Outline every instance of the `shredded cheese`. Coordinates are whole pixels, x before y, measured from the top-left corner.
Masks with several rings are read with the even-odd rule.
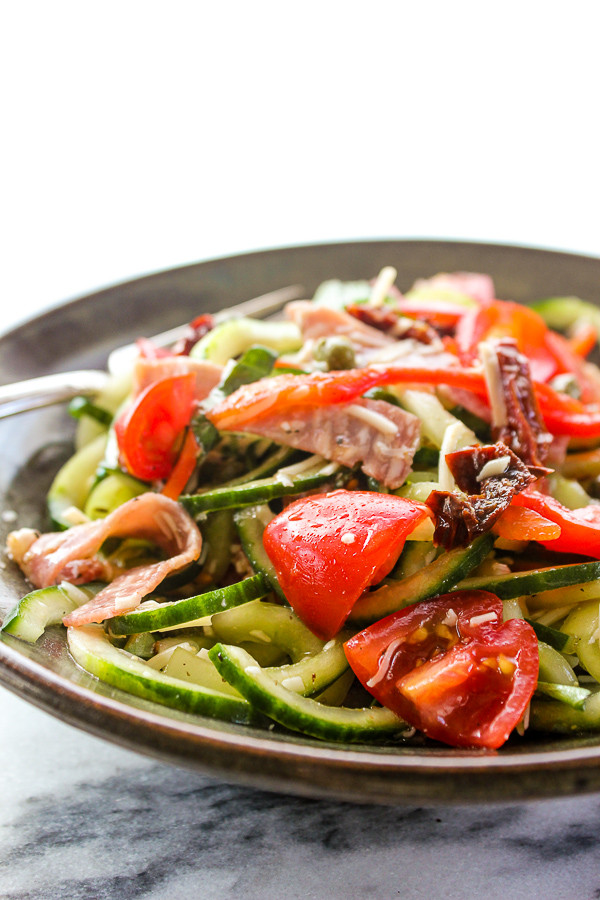
[[[384,434],[390,436],[398,434],[398,426],[382,414],[357,404],[352,404],[347,407],[347,412],[352,416],[364,422]]]
[[[355,542],[356,538],[356,536],[351,532],[347,532],[341,536],[341,542],[345,544],[351,544]]]
[[[257,629],[249,631],[249,634],[257,640],[266,643],[271,643],[272,641],[271,637],[261,630]]]
[[[476,477],[477,482],[481,482],[487,478],[504,474],[511,461],[509,456],[503,456],[490,460],[484,465],[479,473]]]
[[[404,640],[400,638],[390,643],[380,660],[377,672],[366,682],[366,686],[369,688],[377,684],[382,681],[386,674],[390,663],[396,651],[403,641]]]
[[[304,684],[303,679],[299,676],[292,676],[282,680],[281,685],[288,690],[292,691],[295,693],[300,693],[304,691]]]
[[[480,345],[480,356],[483,366],[485,380],[491,408],[493,426],[498,427],[506,426],[508,419],[506,405],[497,355],[492,345],[483,341]]]
[[[371,291],[369,301],[371,306],[381,306],[386,298],[397,277],[397,271],[394,267],[386,266],[379,273]]]
[[[445,618],[443,619],[441,624],[443,624],[451,627],[456,625],[458,621],[458,617],[455,611],[451,607],[447,612]]]
[[[472,617],[469,621],[469,625],[473,627],[488,622],[492,621],[497,620],[497,614],[494,612],[489,612]]]
[[[59,586],[69,597],[74,602],[82,605],[89,600],[89,596],[82,590],[78,587],[68,582],[61,582]]]
[[[452,423],[447,426],[445,430],[440,449],[438,469],[438,479],[441,491],[453,491],[456,487],[456,483],[452,474],[446,461],[446,455],[467,446],[471,446],[479,443],[476,437],[471,430],[466,427],[461,421],[455,419]]]

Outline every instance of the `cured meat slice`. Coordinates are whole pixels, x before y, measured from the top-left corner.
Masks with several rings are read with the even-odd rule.
[[[262,417],[247,429],[253,433],[283,444],[315,454],[349,467],[361,462],[364,472],[392,489],[402,485],[411,467],[412,460],[420,439],[420,423],[417,417],[385,401],[358,398],[352,403],[326,407],[307,407],[296,409],[287,414],[284,409]]]
[[[141,357],[136,361],[133,378],[133,393],[135,397],[152,384],[163,379],[175,376],[186,375],[191,372],[196,375],[196,399],[202,401],[219,382],[222,374],[222,367],[207,360],[200,360],[184,356],[167,356],[151,359]]]
[[[105,518],[75,526],[67,531],[36,536],[17,532],[9,536],[8,545],[11,554],[29,580],[38,587],[46,587],[64,580],[82,583],[106,573],[96,555],[102,544],[110,537],[133,537],[152,541],[163,548],[168,558],[151,564],[136,567],[119,575],[91,600],[67,616],[63,622],[67,625],[80,625],[101,621],[136,608],[144,597],[158,586],[168,575],[181,569],[199,557],[202,546],[202,538],[197,526],[181,506],[163,495],[147,492],[125,503]]]

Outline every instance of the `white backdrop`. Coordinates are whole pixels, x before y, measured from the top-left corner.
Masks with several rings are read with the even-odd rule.
[[[183,2],[26,2],[6,5],[0,32],[2,100],[2,241],[0,326],[4,327],[50,304],[141,273],[238,251],[286,244],[361,237],[449,237],[521,243],[599,254],[598,28],[600,8],[596,2],[413,3],[393,2]]]

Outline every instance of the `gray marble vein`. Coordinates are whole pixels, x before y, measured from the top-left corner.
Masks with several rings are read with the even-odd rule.
[[[0,836],[0,897],[12,900],[185,900],[193,898],[333,898],[481,898],[600,898],[600,797],[504,806],[417,808],[384,808],[298,798],[228,785],[210,778],[153,762],[78,732],[0,690],[4,738],[1,750],[3,797]]]

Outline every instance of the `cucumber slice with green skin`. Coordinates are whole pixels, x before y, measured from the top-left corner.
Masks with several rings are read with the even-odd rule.
[[[419,571],[401,581],[385,584],[376,590],[362,596],[354,606],[348,620],[349,625],[359,630],[388,615],[420,601],[445,593],[458,585],[466,575],[480,564],[492,549],[493,537],[488,533],[477,538],[468,548],[457,548],[443,554]]]
[[[321,651],[324,645],[323,641],[313,634],[294,612],[290,608],[255,600],[214,615],[211,621],[213,632],[218,640],[230,644],[239,644],[245,641],[258,641],[275,645],[286,652],[295,663],[304,657]]]
[[[239,647],[217,644],[209,652],[209,656],[221,674],[253,707],[288,729],[324,740],[350,742],[370,742],[398,735],[407,728],[406,724],[388,709],[381,707],[358,709],[326,706],[313,699],[299,695],[277,683],[263,670],[249,654]]]
[[[277,683],[282,685],[286,689],[304,696],[313,696],[325,690],[339,679],[349,668],[343,645],[350,633],[339,635],[325,644],[321,651],[310,656],[302,658],[298,662],[276,667],[262,668]]]
[[[84,586],[75,586],[63,581],[61,584],[35,590],[23,597],[4,620],[1,631],[31,643],[36,642],[48,626],[61,624],[65,616],[89,600],[106,585],[94,582]]]
[[[536,693],[544,695],[576,709],[583,709],[585,703],[591,692],[587,689],[577,686],[543,682],[538,681],[536,689]]]
[[[139,495],[148,491],[148,484],[122,472],[114,472],[108,474],[96,483],[85,502],[84,511],[87,516],[92,519],[104,518],[119,506]]]
[[[570,734],[582,732],[592,732],[600,730],[600,691],[591,693],[585,700],[581,708],[574,708],[564,703],[552,700],[533,699],[530,709],[530,728],[536,731],[565,734]]]
[[[331,480],[333,476],[342,470],[338,465],[316,457],[316,461],[312,467],[305,469],[306,460],[296,465],[279,470],[275,476],[232,486],[225,486],[193,495],[182,495],[179,499],[183,506],[192,517],[219,509],[240,507],[262,503],[285,496],[301,493],[320,486]]]
[[[298,452],[294,449],[286,447],[280,447],[275,453],[271,455],[252,470],[243,475],[231,480],[221,487],[232,487],[265,478],[269,477],[290,464],[293,458],[297,456]]]
[[[203,547],[207,550],[202,574],[213,584],[218,584],[222,580],[230,565],[232,556],[231,549],[236,537],[236,529],[234,524],[232,512],[228,510],[219,510],[208,515],[205,521],[201,523],[201,529],[203,540]]]
[[[576,639],[575,652],[581,664],[596,680],[600,682],[600,647],[598,635],[600,630],[600,602],[596,600],[584,604],[573,610],[567,617],[561,628],[564,633],[572,636]]]
[[[151,633],[145,632],[144,633],[131,635],[127,640],[124,646],[125,650],[143,659],[148,659],[155,655],[155,637]]]
[[[600,579],[600,561],[586,562],[554,567],[550,567],[518,573],[495,576],[486,576],[467,579],[460,582],[459,589],[467,589],[486,590],[495,594],[501,599],[509,599],[591,582]]]
[[[65,512],[72,507],[82,512],[95,479],[97,469],[104,457],[107,439],[104,432],[75,453],[61,468],[55,477],[50,487],[47,497],[47,506],[49,514],[54,526],[60,530],[64,530],[72,526],[73,522],[65,517]]]
[[[569,509],[578,509],[592,504],[592,499],[577,480],[572,478],[567,478],[558,473],[554,473],[548,477],[548,485],[551,496]]]
[[[223,679],[207,656],[198,656],[180,647],[174,649],[169,659],[159,671],[170,677],[179,679],[187,683],[190,682],[219,692],[240,698],[240,694]]]
[[[159,631],[176,626],[188,626],[205,617],[229,608],[268,595],[270,588],[265,578],[259,574],[232,585],[189,598],[164,603],[152,608],[141,608],[127,614],[109,619],[109,628],[112,635],[121,636],[149,631]]]
[[[579,683],[574,671],[562,654],[546,643],[538,641],[539,663],[538,679],[542,682],[546,682],[561,685],[569,685],[572,687],[579,687]]]
[[[577,297],[570,297],[557,297],[545,299],[532,304],[532,308],[538,312],[550,328],[561,330],[565,330],[577,322],[582,320],[590,322],[600,334],[600,312],[596,306]]]
[[[413,575],[421,570],[435,559],[438,553],[437,548],[434,547],[432,543],[425,541],[407,541],[401,554],[394,568],[388,577],[396,580],[400,580]]]
[[[279,582],[275,569],[264,548],[263,539],[264,529],[275,516],[266,504],[243,508],[234,514],[234,519],[244,552],[255,572],[263,574],[272,588],[287,604],[287,600]]]
[[[539,641],[545,643],[555,650],[561,653],[571,654],[575,652],[575,640],[572,636],[568,635],[563,632],[549,626],[544,625],[527,618],[526,620],[533,628]]]
[[[247,702],[241,698],[169,676],[152,668],[136,657],[112,644],[101,625],[86,625],[81,628],[68,628],[68,645],[72,656],[81,667],[104,682],[136,696],[184,711],[245,724],[256,722],[256,716]]]
[[[224,366],[229,360],[238,356],[246,351],[253,345],[258,344],[281,353],[296,351],[302,346],[302,336],[297,326],[291,322],[272,322],[242,317],[226,321],[218,325],[201,338],[191,350],[190,357],[198,359],[206,359]]]

